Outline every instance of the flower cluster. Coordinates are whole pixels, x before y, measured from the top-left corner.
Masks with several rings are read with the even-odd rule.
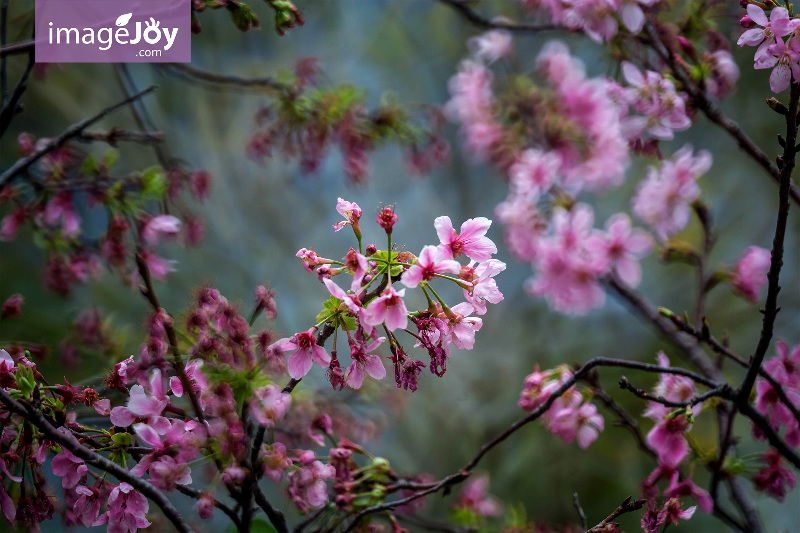
[[[317,317],[317,324],[306,331],[276,341],[270,349],[280,352],[289,352],[288,368],[291,378],[299,379],[306,375],[315,363],[327,370],[327,377],[335,390],[347,385],[355,389],[361,388],[366,375],[379,380],[387,375],[382,358],[374,353],[385,341],[389,342],[397,387],[416,391],[420,370],[425,364],[409,356],[398,339],[397,332],[407,331],[417,346],[425,348],[430,356],[430,371],[443,376],[453,346],[459,349],[472,349],[488,303],[497,303],[504,298],[493,277],[505,269],[505,264],[491,257],[498,249],[486,235],[492,221],[482,217],[466,220],[457,232],[448,216],[439,217],[433,222],[440,244],[424,246],[418,257],[406,251],[399,253],[392,250],[393,229],[398,219],[393,208],[383,207],[378,212],[376,222],[388,236],[388,248],[382,251],[374,243],[366,246],[366,255],[362,254],[360,217],[364,213],[357,204],[338,198],[337,210],[345,219],[333,225],[335,232],[350,225],[359,243],[359,252],[351,247],[342,261],[321,257],[311,249],[303,248],[297,252],[305,270],[316,274],[330,294],[324,309]],[[346,370],[342,370],[336,347],[329,353],[319,342],[337,333],[341,329],[346,337],[351,361]],[[463,291],[465,302],[448,306],[430,283],[437,278],[457,284]],[[409,312],[405,302],[406,290],[420,288],[428,303],[427,309]],[[335,276],[352,276],[347,290],[337,284]],[[465,266],[455,260],[463,256],[470,260]],[[410,321],[417,328],[416,334],[407,330]],[[396,289],[394,283],[401,283],[405,288]]]
[[[576,440],[581,448],[586,449],[598,438],[599,432],[604,429],[604,420],[592,403],[574,388],[570,388],[554,400],[548,410],[544,412],[540,418],[551,433],[560,437],[569,445]],[[518,405],[526,411],[533,411],[547,401],[553,393],[572,377],[570,370],[564,365],[552,370],[540,371],[538,365],[532,374],[526,376]]]
[[[772,427],[777,431],[785,428],[784,439],[788,445],[794,448],[800,446],[800,422],[785,403],[781,399],[773,383],[760,376],[756,382],[756,393],[755,408],[766,417]],[[763,368],[773,379],[782,390],[789,401],[796,409],[800,409],[800,344],[790,348],[783,340],[777,340],[776,345],[777,355],[764,362]],[[755,436],[763,437],[762,433],[754,427]]]
[[[550,19],[554,23],[572,30],[582,31],[598,43],[611,40],[619,30],[619,20],[631,34],[638,34],[645,25],[645,10],[657,4],[660,0],[589,0],[583,1],[561,0],[521,0],[522,3],[531,9],[543,8],[547,10]]]
[[[778,93],[783,92],[790,84],[793,78],[796,84],[800,79],[800,40],[797,36],[800,29],[800,19],[792,18],[787,8],[778,6],[773,3],[767,4],[772,6],[769,19],[762,5],[748,3],[746,7],[747,15],[741,19],[740,24],[746,29],[737,42],[740,46],[758,46],[754,59],[754,69],[761,69],[773,68],[770,78],[770,87],[773,92]],[[788,42],[783,40],[785,36],[789,36]]]

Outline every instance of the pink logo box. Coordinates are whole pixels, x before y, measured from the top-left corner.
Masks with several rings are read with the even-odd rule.
[[[191,0],[35,0],[35,62],[51,62],[66,63],[191,62],[191,35],[190,30]]]

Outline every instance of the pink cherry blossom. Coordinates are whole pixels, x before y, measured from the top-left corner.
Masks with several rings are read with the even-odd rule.
[[[448,319],[449,337],[451,343],[460,349],[471,350],[474,345],[476,332],[481,329],[483,323],[481,318],[468,316],[473,312],[473,306],[467,302],[463,302],[456,305],[451,308],[453,316]]]
[[[449,217],[443,216],[435,219],[434,226],[441,244],[437,248],[438,257],[442,259],[451,259],[458,258],[463,254],[475,261],[488,261],[493,254],[497,253],[497,249],[494,243],[485,235],[491,225],[491,221],[484,217],[480,217],[467,220],[461,225],[460,233],[456,233]]]
[[[702,151],[693,156],[691,147],[685,146],[674,154],[671,159],[662,161],[659,167],[649,167],[646,179],[640,182],[635,196],[632,201],[633,211],[640,219],[652,227],[661,239],[664,240],[684,229],[691,215],[690,204],[700,197],[700,188],[695,181],[709,170],[712,162],[710,153]]]
[[[372,300],[366,308],[363,319],[365,324],[373,326],[377,326],[384,322],[389,331],[393,331],[397,329],[404,329],[407,324],[407,318],[408,312],[403,297],[404,299],[406,289],[396,291],[392,285],[388,285],[379,296]]]
[[[437,274],[456,274],[460,272],[460,267],[459,263],[451,259],[446,259],[436,262],[437,248],[429,245],[424,247],[417,260],[401,277],[401,282],[407,287],[412,288],[416,287],[423,281],[429,281],[434,278]]]
[[[143,225],[141,232],[141,236],[145,243],[152,246],[156,245],[159,240],[159,236],[162,234],[170,236],[175,236],[180,232],[181,223],[179,219],[170,215],[159,215],[151,218]]]
[[[487,309],[487,303],[497,304],[505,298],[498,288],[493,276],[495,276],[506,269],[506,264],[501,261],[495,259],[491,259],[479,264],[473,268],[475,262],[471,261],[469,265],[461,268],[461,272],[458,278],[466,281],[471,284],[471,288],[464,288],[464,295],[467,300],[473,307],[473,311],[478,315],[482,315],[486,313]]]
[[[503,511],[501,502],[488,493],[489,483],[489,478],[485,475],[471,477],[464,485],[455,503],[456,508],[468,509],[478,516],[488,517],[501,515]]]
[[[490,64],[505,56],[512,54],[512,36],[510,32],[505,30],[491,30],[483,34],[469,39],[467,44],[474,57],[485,60]]]
[[[777,357],[772,357],[764,363],[764,369],[773,377],[786,388],[792,390],[800,390],[800,345],[795,345],[790,350],[787,344],[782,340],[777,340],[776,345]]]
[[[102,493],[97,488],[88,486],[79,485],[75,487],[75,492],[80,495],[74,505],[72,511],[77,520],[85,527],[91,527],[97,522],[99,512],[104,502],[102,498]]]
[[[250,401],[250,411],[257,421],[264,426],[269,427],[274,427],[275,423],[283,419],[291,405],[291,394],[282,392],[280,387],[273,385],[267,385],[263,387],[257,388],[253,391],[254,395]]]
[[[782,39],[778,39],[776,43],[769,46],[761,57],[757,56],[754,66],[755,69],[765,69],[774,67],[770,77],[770,88],[775,93],[781,93],[790,85],[792,78],[797,82],[800,78],[800,40],[796,39],[791,39],[787,47]]]
[[[594,235],[587,240],[586,247],[604,255],[618,277],[622,282],[631,287],[637,287],[641,279],[641,270],[638,260],[649,252],[652,246],[652,241],[650,237],[645,231],[638,229],[632,229],[630,219],[625,213],[616,213],[606,223],[606,232],[603,236]]]
[[[284,472],[292,466],[292,462],[286,453],[286,446],[280,442],[276,442],[271,446],[266,444],[262,445],[259,457],[265,475],[276,482],[280,481]]]
[[[576,438],[580,447],[586,449],[596,440],[599,434],[604,428],[604,419],[597,411],[596,405],[589,403],[585,403],[579,407],[569,406],[554,413],[552,421],[549,426],[551,432],[561,437],[567,444],[571,444]]]
[[[661,0],[621,0],[620,4],[620,13],[623,24],[632,34],[638,34],[643,28],[645,21],[645,15],[642,6],[647,7],[651,7]]]
[[[737,261],[732,273],[731,282],[733,289],[751,303],[755,303],[758,298],[760,290],[767,284],[767,274],[771,260],[771,254],[769,250],[756,246],[752,246],[747,248],[744,253]]]
[[[385,377],[386,371],[380,357],[370,353],[386,340],[384,337],[379,337],[370,341],[366,340],[361,330],[356,332],[356,340],[348,335],[348,340],[352,362],[346,371],[344,379],[349,386],[354,389],[359,389],[363,383],[365,371],[372,377],[379,380]]]
[[[350,224],[356,232],[359,226],[359,220],[362,215],[362,210],[356,203],[347,201],[339,197],[337,201],[336,211],[346,219],[333,224],[334,231],[338,231]]]
[[[756,52],[755,56],[756,62],[767,53],[767,49],[781,39],[776,39],[791,33],[796,25],[790,21],[788,10],[783,7],[775,7],[771,12],[769,21],[767,18],[764,9],[754,4],[747,4],[747,12],[750,19],[761,27],[747,30],[741,36],[737,42],[738,45],[743,46],[745,45],[752,46],[760,45]]]
[[[796,479],[794,472],[790,468],[786,466],[783,456],[775,448],[770,448],[762,455],[762,460],[765,464],[761,470],[757,473],[753,479],[754,484],[759,491],[765,492],[779,501],[783,501],[788,491],[795,487]]]
[[[646,436],[647,443],[656,451],[660,464],[670,467],[675,467],[685,458],[688,453],[688,445],[683,434],[691,428],[691,424],[686,419],[683,414],[672,417],[667,417],[656,424]]]
[[[285,338],[280,340],[276,343],[276,347],[281,351],[293,351],[288,360],[288,367],[289,375],[295,379],[299,379],[306,375],[310,370],[314,362],[323,367],[327,367],[331,360],[330,356],[324,348],[317,345],[315,335],[317,328],[313,327],[307,331],[296,334],[290,338]]]
[[[325,504],[329,499],[325,480],[335,477],[335,468],[331,465],[325,465],[321,461],[316,460],[289,474],[289,494],[292,500],[301,512],[306,512],[311,508],[316,508]]]
[[[104,515],[108,522],[108,533],[135,533],[137,529],[149,527],[150,523],[145,517],[149,509],[149,504],[145,496],[134,490],[130,484],[123,482],[111,491],[108,500],[108,510]]]
[[[62,478],[62,488],[74,488],[88,472],[88,468],[83,459],[74,456],[69,450],[64,449],[52,459],[51,466],[53,474]]]
[[[52,226],[59,224],[65,236],[75,236],[80,230],[80,221],[75,211],[73,201],[73,194],[69,191],[61,191],[56,194],[47,204],[44,211],[44,222]]]

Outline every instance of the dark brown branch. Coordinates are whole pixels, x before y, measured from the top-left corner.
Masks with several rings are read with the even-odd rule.
[[[237,529],[239,528],[239,520],[238,516],[233,509],[216,499],[213,499],[214,506],[219,509],[231,519]],[[177,490],[182,493],[196,499],[198,499],[206,493],[203,491],[182,485],[177,485]]]
[[[522,427],[536,420],[549,410],[553,403],[587,375],[593,368],[603,366],[630,368],[648,372],[682,375],[690,378],[709,387],[718,387],[718,384],[696,373],[680,368],[668,367],[617,359],[599,357],[590,360],[578,369],[566,380],[540,405],[523,418],[518,420],[490,441],[484,444],[473,458],[457,472],[445,477],[431,486],[405,498],[370,507],[357,514],[348,526],[344,529],[345,533],[354,530],[366,515],[393,509],[445,488],[462,482],[470,476],[472,470],[488,452],[501,443]]]
[[[10,97],[6,99],[6,82],[4,79],[3,88],[2,109],[0,112],[0,138],[4,135],[14,117],[21,109],[19,101],[27,86],[26,84],[35,63],[34,52],[32,48],[28,52],[28,61],[24,71],[18,80]],[[2,72],[5,77],[6,71],[6,57],[2,56]]]
[[[267,499],[257,484],[254,487],[255,501],[267,515],[271,523],[279,533],[287,533],[289,531],[284,514],[273,506]]]
[[[728,384],[724,384],[718,387],[712,389],[703,394],[694,396],[688,400],[679,402],[668,400],[660,396],[654,396],[641,389],[636,388],[632,386],[625,376],[622,376],[619,381],[620,388],[627,390],[643,400],[655,402],[669,407],[678,408],[690,407],[714,397],[725,397],[731,388]]]
[[[178,531],[185,533],[193,533],[191,528],[165,495],[151,484],[139,477],[133,475],[126,469],[82,445],[69,433],[63,433],[49,423],[38,408],[15,400],[0,387],[0,400],[11,411],[23,417],[37,427],[47,439],[57,443],[90,465],[100,469],[131,485],[134,489],[141,493],[157,505]]]
[[[462,0],[439,0],[439,1],[455,10],[471,23],[476,26],[485,30],[500,29],[514,32],[527,33],[535,33],[560,29],[564,29],[552,24],[530,24],[507,22],[498,20],[494,21],[487,19],[479,14],[469,6],[469,2]]]
[[[247,88],[254,89],[265,88],[280,91],[290,90],[290,86],[279,82],[273,78],[269,77],[247,78],[234,75],[219,74],[199,69],[186,64],[176,64],[168,64],[167,68],[172,71],[180,74],[182,78],[188,78],[210,84],[223,86]]]
[[[681,349],[693,364],[707,377],[716,381],[722,381],[721,372],[716,368],[697,342],[689,337],[676,332],[670,320],[660,314],[657,307],[652,304],[637,292],[621,284],[615,278],[607,279],[606,284],[619,296],[638,312],[644,318],[649,321],[677,346]]]
[[[573,495],[573,505],[577,512],[580,520],[581,528],[585,531],[588,527],[588,523],[586,515],[579,501],[578,494],[576,491]]]
[[[109,114],[122,107],[126,106],[148,94],[154,91],[156,87],[152,86],[115,104],[106,108],[96,115],[74,125],[49,142],[41,149],[26,157],[20,159],[16,162],[0,176],[0,187],[4,186],[11,178],[25,171],[34,163],[49,153],[58,148],[70,140],[80,136],[88,127],[102,119]]]
[[[5,57],[9,55],[21,54],[23,53],[30,52],[34,50],[34,42],[35,41],[31,40],[0,47],[0,57]]]
[[[739,394],[741,401],[747,401],[772,339],[773,329],[779,308],[777,304],[778,293],[780,289],[780,273],[783,263],[784,245],[789,209],[790,189],[792,172],[795,166],[798,128],[797,122],[798,106],[800,99],[800,85],[793,83],[790,90],[789,112],[786,118],[787,129],[786,146],[780,161],[781,166],[779,196],[779,207],[768,275],[768,289],[760,337],[748,371],[740,387]]]
[[[665,314],[678,329],[693,336],[710,347],[715,352],[728,358],[744,368],[750,368],[750,364],[722,343],[707,331],[700,330],[685,322],[677,315],[673,313]],[[777,394],[782,403],[787,407],[796,419],[800,422],[800,411],[789,398],[781,385],[778,381],[762,368],[759,368],[758,375],[769,382]]]
[[[143,144],[157,144],[164,141],[164,134],[161,132],[156,132],[144,131],[140,132],[123,130],[113,128],[107,131],[88,131],[84,132],[78,136],[77,140],[87,142],[104,142],[114,147],[119,141]]]
[[[646,499],[642,499],[631,501],[633,497],[629,496],[624,500],[622,504],[615,509],[609,516],[585,533],[602,533],[606,530],[605,526],[614,522],[613,520],[622,515],[639,510],[645,505],[647,501]]]

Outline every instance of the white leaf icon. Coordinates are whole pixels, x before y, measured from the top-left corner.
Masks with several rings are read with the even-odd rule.
[[[117,18],[116,23],[117,26],[125,26],[131,18],[132,17],[132,13],[128,13],[128,14],[121,15],[121,16]]]

